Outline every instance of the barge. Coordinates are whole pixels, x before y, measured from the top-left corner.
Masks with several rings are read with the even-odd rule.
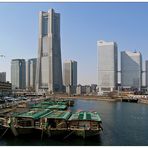
[[[79,112],[73,113],[69,119],[68,120],[68,127],[70,131],[74,134],[78,136],[80,136],[84,138],[92,136],[98,135],[100,131],[104,130],[103,129],[101,125],[102,122],[100,117],[98,113],[96,112],[89,112],[85,111],[81,111]]]
[[[64,135],[68,133],[68,126],[67,122],[72,113],[69,111],[54,110],[40,117],[41,118],[40,121],[41,125],[46,125],[46,134],[48,134],[48,136],[59,136]]]
[[[11,122],[10,127],[14,135],[15,136],[27,134],[33,133],[35,128],[39,126],[40,125],[39,120],[40,122],[40,116],[41,116],[51,111],[48,109],[43,110],[39,109],[33,109],[35,110],[31,110],[27,112],[21,113],[17,113],[13,114],[11,118]]]

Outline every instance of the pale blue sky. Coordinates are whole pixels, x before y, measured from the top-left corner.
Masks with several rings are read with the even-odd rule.
[[[97,83],[97,40],[116,41],[118,45],[118,51],[120,56],[120,51],[126,50],[139,51],[143,54],[143,60],[148,59],[148,51],[147,53],[148,45],[148,3],[62,3],[0,3],[0,54],[4,54],[6,57],[0,59],[0,71],[7,71],[7,80],[10,80],[10,65],[11,59],[16,58],[23,58],[27,59],[37,57],[38,41],[38,11],[46,11],[50,8],[54,8],[56,12],[61,13],[61,41],[62,61],[69,59],[76,60],[78,63],[78,83],[85,84]]]

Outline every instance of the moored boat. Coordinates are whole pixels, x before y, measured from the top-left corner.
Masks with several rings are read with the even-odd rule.
[[[78,136],[80,136],[84,138],[92,136],[98,135],[101,130],[103,130],[101,124],[102,122],[100,117],[98,113],[96,112],[89,112],[85,111],[81,111],[79,112],[73,113],[69,119],[68,120],[68,127],[71,132],[72,133]]]
[[[33,106],[32,107],[32,108],[36,108],[49,109],[54,110],[55,109],[59,110],[63,110],[67,109],[67,105],[66,102],[55,102],[51,101],[53,102],[43,102],[36,104]]]
[[[69,111],[54,110],[52,111],[42,116],[41,115],[40,121],[41,119],[40,123],[43,125],[46,125],[46,134],[48,134],[48,136],[58,136],[65,135],[68,131],[68,127],[67,123],[68,119],[71,115],[71,112]]]
[[[39,109],[33,109],[35,110],[31,110],[27,112],[14,114],[11,118],[11,126],[10,126],[12,131],[15,136],[27,134],[33,133],[34,129],[40,126],[39,119],[40,121],[40,116],[42,116],[42,115],[47,113],[50,112],[48,109],[43,110]]]

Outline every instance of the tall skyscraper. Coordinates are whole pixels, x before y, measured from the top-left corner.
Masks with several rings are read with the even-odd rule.
[[[98,84],[99,92],[109,91],[113,91],[113,90],[117,89],[117,77],[118,65],[118,61],[117,44],[114,42],[110,42],[102,41],[102,40],[97,42],[98,50]]]
[[[23,59],[12,59],[11,64],[11,77],[12,89],[25,89],[26,83],[26,67],[25,60]]]
[[[6,82],[6,72],[0,72],[0,82]]]
[[[50,92],[50,93],[55,92],[61,91],[62,87],[62,74],[61,55],[60,35],[60,15],[59,13],[55,13],[53,9],[51,9],[47,12],[40,12],[39,17],[39,46],[38,51],[37,66],[36,85],[36,91],[42,90]]]
[[[64,70],[63,72],[64,76],[63,81],[64,79],[64,85],[66,86],[70,85],[73,86],[77,86],[77,62],[76,61],[68,60],[70,61],[65,61],[63,66]]]
[[[145,63],[145,76],[146,80],[145,78],[146,84],[145,82],[147,88],[148,86],[148,60],[146,60]]]
[[[30,58],[27,62],[26,60],[26,87],[27,89],[31,89],[34,90],[35,89],[35,85],[36,71],[36,67],[37,59],[35,58],[31,59]]]
[[[141,89],[142,79],[142,56],[140,52],[123,51],[121,53],[121,86],[124,88],[128,88],[139,89],[139,90]]]

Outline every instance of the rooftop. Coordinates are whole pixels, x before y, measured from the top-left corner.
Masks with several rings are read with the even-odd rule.
[[[53,119],[63,119],[67,120],[71,115],[71,112],[69,111],[59,111],[56,110],[52,111],[40,117],[43,118],[47,118],[50,119],[48,118]]]
[[[69,119],[69,121],[76,120],[84,120],[82,121],[86,120],[90,120],[88,121],[92,120],[90,121],[96,121],[101,122],[101,119],[98,113],[96,112],[92,112],[80,111],[82,112],[77,112],[73,114],[72,115]]]
[[[59,109],[63,110],[67,108],[67,106],[65,105],[52,105],[47,108],[49,109]]]
[[[38,119],[39,118],[43,115],[48,113],[51,111],[48,109],[43,110],[41,109],[37,109],[35,110],[31,110],[27,112],[18,114],[14,114],[14,117],[16,117],[29,118]]]

